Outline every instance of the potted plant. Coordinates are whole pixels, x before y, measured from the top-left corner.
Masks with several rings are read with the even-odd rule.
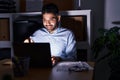
[[[120,80],[120,77],[116,75],[120,75],[120,27],[114,26],[116,27],[113,27],[109,29],[101,29],[99,30],[100,34],[100,35],[94,42],[92,46],[92,50],[94,54],[94,59],[95,57],[96,62],[99,62],[105,59],[109,60],[108,61],[108,63],[110,67],[112,72],[111,75],[110,80],[113,80],[111,79],[115,80],[115,78],[119,78]],[[106,54],[101,57],[98,56],[104,51],[108,52]]]

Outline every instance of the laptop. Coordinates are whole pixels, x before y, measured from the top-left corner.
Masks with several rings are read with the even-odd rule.
[[[30,57],[30,67],[39,68],[41,68],[50,67],[48,68],[52,67],[51,54],[50,48],[50,44],[48,43],[13,43],[13,47],[14,55],[18,57]]]

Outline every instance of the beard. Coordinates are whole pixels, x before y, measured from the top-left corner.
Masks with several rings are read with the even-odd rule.
[[[54,31],[57,27],[58,26],[52,25],[45,25],[45,27],[49,32]]]

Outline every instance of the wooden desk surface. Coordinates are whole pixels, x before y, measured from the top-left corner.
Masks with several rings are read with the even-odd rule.
[[[2,78],[6,75],[11,75],[11,79],[13,75],[13,74],[12,70],[13,72],[12,68],[11,61],[10,59],[3,59],[5,60],[0,60],[0,80],[2,80]],[[7,63],[6,64],[6,62],[7,62]]]
[[[57,71],[56,68],[57,67],[55,67],[51,69],[47,68],[43,69],[37,69],[33,68],[29,69],[29,71],[27,75],[23,77],[15,77],[13,78],[13,74],[12,65],[4,65],[2,64],[6,62],[7,61],[11,61],[9,60],[3,60],[1,61],[0,62],[0,80],[1,80],[4,75],[7,74],[11,75],[13,79],[13,80],[92,80],[93,74],[93,70],[86,71],[80,72],[74,72],[64,71],[66,72],[62,71]],[[87,63],[93,67],[94,66],[94,62],[89,62]]]
[[[30,69],[27,75],[23,77],[16,77],[15,80],[92,80],[93,74],[93,70],[86,71],[80,72],[73,72],[65,71],[67,72],[61,71],[57,71],[55,66],[53,69],[47,69],[49,68],[45,69]],[[88,64],[91,64],[89,65],[94,66],[94,63],[92,62],[88,62]]]

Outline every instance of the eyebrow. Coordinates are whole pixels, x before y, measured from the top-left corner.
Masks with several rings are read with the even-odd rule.
[[[58,17],[52,17],[52,19],[56,19]]]

